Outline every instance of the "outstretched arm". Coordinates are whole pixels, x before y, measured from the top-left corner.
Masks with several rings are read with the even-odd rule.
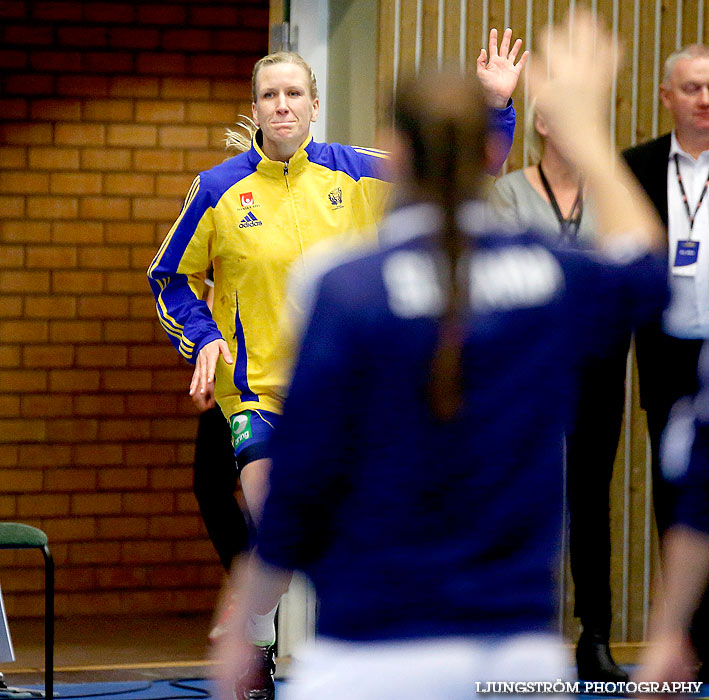
[[[506,106],[516,87],[521,73],[529,57],[529,51],[524,51],[515,65],[523,40],[517,39],[510,50],[512,31],[509,27],[504,31],[501,44],[498,49],[497,36],[497,29],[493,28],[490,32],[489,39],[489,52],[482,48],[477,60],[477,75],[488,97],[490,105],[498,109],[502,109]]]

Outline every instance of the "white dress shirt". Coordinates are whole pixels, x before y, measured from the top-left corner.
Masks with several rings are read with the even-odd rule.
[[[699,248],[696,275],[691,277],[672,275],[672,269],[677,251],[677,241],[690,239],[690,224],[678,181],[674,158],[677,153],[680,172],[691,212],[694,212],[709,174],[709,151],[703,151],[696,160],[682,149],[673,130],[671,137],[671,145],[667,171],[669,253],[670,285],[672,294],[670,303],[663,316],[663,327],[667,334],[682,338],[709,338],[709,191],[705,196],[697,213],[691,233],[691,240],[699,242]]]

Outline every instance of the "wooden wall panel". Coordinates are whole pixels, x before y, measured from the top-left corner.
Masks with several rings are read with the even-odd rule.
[[[543,27],[584,5],[596,13],[619,38],[623,46],[623,60],[614,88],[608,126],[619,149],[647,140],[671,129],[671,119],[659,102],[659,85],[663,60],[679,46],[704,40],[709,34],[709,15],[704,0],[595,0],[588,2],[569,0],[380,0],[378,124],[385,123],[385,107],[398,77],[428,63],[446,58],[473,70],[481,47],[487,48],[488,28],[511,26],[515,37],[522,37],[525,47],[533,51],[540,44]],[[614,603],[612,637],[617,642],[637,642],[645,638],[653,575],[657,575],[658,547],[652,512],[648,471],[649,458],[644,411],[640,410],[635,366],[629,366],[626,400],[626,413],[611,486],[612,563],[611,584]],[[529,98],[527,80],[523,77],[514,95],[519,124],[506,170],[514,170],[530,162],[522,131]],[[560,573],[562,596],[559,625],[571,639],[579,632],[573,616],[573,592],[567,564]]]

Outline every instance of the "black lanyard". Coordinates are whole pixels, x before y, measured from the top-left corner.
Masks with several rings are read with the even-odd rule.
[[[583,208],[583,187],[580,183],[577,196],[567,218],[562,215],[561,211],[556,198],[542,169],[541,162],[538,166],[540,178],[561,228],[561,236],[562,240],[567,238],[571,240],[576,239],[582,218]]]
[[[709,174],[708,176],[693,214],[692,213],[688,202],[688,198],[684,187],[682,177],[680,173],[678,156],[675,152],[674,159],[677,179],[689,222],[690,230],[690,241],[693,227],[697,214],[709,187]]]

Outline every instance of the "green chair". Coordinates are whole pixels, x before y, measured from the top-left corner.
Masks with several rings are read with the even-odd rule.
[[[49,700],[54,697],[53,688],[54,654],[54,562],[48,546],[48,539],[46,534],[40,529],[24,524],[12,522],[0,522],[0,549],[41,549],[45,564],[45,628],[44,633],[45,655],[45,697]]]

